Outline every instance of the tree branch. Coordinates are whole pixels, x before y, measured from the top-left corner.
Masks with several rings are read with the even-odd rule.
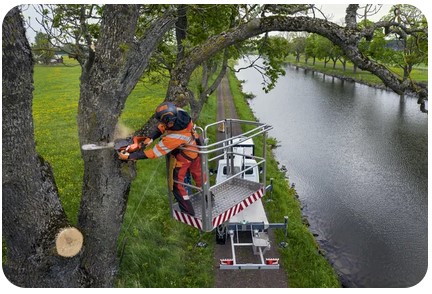
[[[358,48],[358,44],[365,33],[353,29],[349,27],[344,28],[326,20],[301,16],[295,17],[272,16],[267,18],[256,19],[244,24],[240,25],[236,28],[209,38],[205,43],[192,49],[181,64],[174,71],[177,83],[176,89],[171,91],[171,99],[176,100],[178,95],[185,95],[185,90],[189,79],[192,72],[201,62],[217,53],[218,51],[231,45],[261,34],[272,31],[305,31],[311,33],[316,33],[325,37],[340,47],[346,56],[357,66],[374,74],[380,78],[385,85],[397,93],[404,93],[406,90],[420,95],[419,103],[424,105],[424,100],[427,100],[427,87],[418,83],[408,84],[402,82],[399,77],[391,72],[384,66],[371,60],[362,54]],[[350,8],[355,9],[355,5]]]

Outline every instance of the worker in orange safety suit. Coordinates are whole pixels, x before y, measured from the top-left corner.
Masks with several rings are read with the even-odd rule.
[[[171,155],[170,163],[172,171],[172,191],[174,196],[177,201],[182,212],[194,216],[195,213],[188,194],[184,186],[179,183],[184,183],[185,177],[189,171],[198,187],[202,186],[201,174],[201,164],[199,156],[197,147],[198,135],[194,130],[194,124],[188,113],[171,102],[164,102],[156,108],[155,116],[160,122],[155,130],[147,137],[134,137],[135,144],[128,146],[125,151],[119,153],[120,160],[127,160],[152,159],[169,154]],[[153,141],[161,136],[161,140],[150,149],[146,149]],[[188,150],[182,150],[177,148],[186,144]]]

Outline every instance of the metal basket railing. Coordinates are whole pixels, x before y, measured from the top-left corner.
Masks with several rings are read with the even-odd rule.
[[[180,149],[196,152],[200,155],[202,173],[201,176],[202,187],[198,187],[190,183],[176,183],[181,184],[193,191],[191,195],[192,204],[196,213],[196,216],[190,216],[180,212],[177,205],[175,204],[168,184],[169,199],[171,210],[171,215],[176,219],[180,221],[204,231],[211,231],[220,224],[245,208],[251,203],[259,199],[265,194],[266,180],[266,141],[268,131],[273,128],[269,125],[258,122],[235,119],[226,119],[209,124],[203,128],[196,128],[201,134],[204,144],[200,146],[183,145]],[[227,161],[227,178],[222,182],[212,184],[210,180],[210,170],[209,163],[223,159]],[[262,140],[262,154],[259,156],[255,154],[246,155],[235,152],[234,149],[249,139]],[[234,155],[245,156],[256,160],[256,164],[248,167],[238,172],[234,172]],[[209,134],[210,129],[223,125],[225,135],[225,139],[210,144]],[[253,183],[243,179],[246,172],[257,166],[261,167],[260,183]],[[237,123],[237,127],[249,126],[250,129],[237,135],[233,135],[233,129]],[[167,156],[167,172],[169,172],[169,160]]]

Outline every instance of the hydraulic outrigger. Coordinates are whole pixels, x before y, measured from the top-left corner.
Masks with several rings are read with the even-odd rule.
[[[216,231],[216,242],[223,245],[229,235],[232,251],[232,258],[220,259],[220,269],[279,269],[279,263],[277,258],[264,258],[264,254],[270,249],[270,243],[267,232],[268,228],[283,228],[287,234],[288,217],[285,217],[284,223],[269,223],[267,219],[261,199],[267,192],[272,192],[272,181],[266,186],[266,145],[267,133],[272,127],[264,123],[234,119],[227,119],[207,125],[204,129],[198,128],[201,133],[204,143],[199,149],[202,169],[202,187],[198,187],[191,184],[182,183],[185,187],[194,192],[190,198],[195,212],[194,216],[181,212],[177,203],[174,203],[168,180],[168,192],[172,218],[205,232]],[[259,255],[258,263],[237,263],[236,247],[252,246],[254,255]],[[210,144],[209,133],[209,128],[220,127],[222,123],[226,139]],[[234,123],[242,126],[247,126],[249,130],[233,137],[232,132]],[[261,139],[263,147],[261,157],[255,154],[253,140]],[[240,232],[250,232],[250,242],[240,242],[239,234],[244,234]],[[212,177],[210,171],[214,161],[218,167],[216,180]],[[167,156],[167,174],[169,174],[169,160]],[[189,146],[184,146],[183,149],[193,151]]]

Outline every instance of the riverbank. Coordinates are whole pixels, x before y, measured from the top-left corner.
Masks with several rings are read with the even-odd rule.
[[[308,66],[300,64],[292,63],[288,63],[285,65],[289,66],[297,68],[296,69],[300,68],[309,71],[321,73],[321,74],[326,75],[337,78],[344,81],[351,82],[356,82],[367,86],[372,87],[383,90],[391,91],[391,89],[390,89],[383,84],[382,83],[366,81],[361,79],[357,79],[347,75],[344,75],[333,72],[331,70],[321,69],[316,68],[312,66]]]
[[[275,158],[271,148],[268,153],[267,164],[267,180],[273,178],[273,189],[272,201],[264,202],[266,211],[270,222],[278,222],[286,216],[289,216],[288,235],[288,241],[283,232],[275,231],[276,239],[275,245],[284,241],[288,243],[288,247],[279,249],[281,256],[281,261],[288,276],[288,281],[289,287],[296,288],[305,287],[310,288],[341,287],[338,276],[328,261],[322,253],[313,235],[308,229],[307,221],[303,217],[301,211],[301,205],[297,197],[295,189],[289,187],[289,182],[284,172],[280,170],[279,164]],[[232,71],[229,75],[230,89],[233,95],[235,107],[240,119],[249,120],[257,120],[249,106],[246,100],[245,95],[241,90],[241,84]],[[276,140],[273,137],[267,140],[273,143],[274,148]],[[257,145],[257,149],[262,148],[262,146]]]
[[[354,67],[350,64],[346,65],[345,70],[340,62],[336,63],[335,67],[329,62],[326,67],[322,61],[317,61],[313,64],[302,62],[297,62],[292,58],[289,57],[286,61],[286,65],[311,71],[334,77],[347,82],[354,82],[378,89],[385,90],[390,92],[394,92],[390,88],[386,87],[380,79],[376,76],[367,71],[364,71],[358,68],[354,72]],[[411,71],[411,78],[418,82],[427,84],[428,80],[428,68],[416,67]],[[417,93],[407,93],[407,95],[417,97]],[[398,68],[392,68],[393,72],[398,72]]]

